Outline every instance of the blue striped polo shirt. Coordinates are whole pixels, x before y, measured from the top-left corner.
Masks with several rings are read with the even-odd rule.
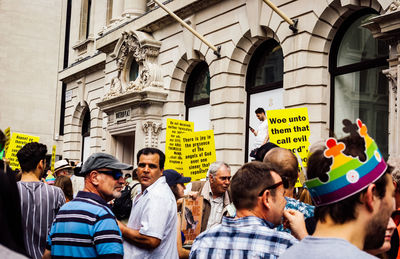
[[[47,241],[47,249],[51,251],[52,258],[123,258],[123,249],[121,233],[116,221],[115,217],[105,201],[99,196],[93,193],[80,191],[76,198],[62,206],[53,223]]]

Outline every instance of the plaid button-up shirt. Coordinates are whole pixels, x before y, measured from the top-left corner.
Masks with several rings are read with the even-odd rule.
[[[289,247],[298,242],[294,237],[289,234],[273,229],[273,224],[260,218],[252,216],[235,219],[224,217],[221,224],[214,227],[200,234],[195,240],[191,249],[190,258],[211,258],[215,259],[222,258],[277,258]]]

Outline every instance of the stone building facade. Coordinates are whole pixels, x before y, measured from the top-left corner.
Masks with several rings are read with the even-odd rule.
[[[388,63],[390,44],[386,38],[375,39],[365,23],[371,18],[380,16],[395,8],[396,4],[389,0],[330,0],[322,1],[300,0],[272,0],[288,17],[298,20],[297,32],[293,32],[285,21],[261,0],[180,0],[168,1],[164,4],[214,45],[220,48],[220,55],[216,55],[213,50],[197,38],[152,1],[140,0],[76,0],[64,3],[63,10],[68,13],[63,26],[70,20],[70,34],[69,66],[57,74],[65,86],[65,105],[63,145],[63,156],[75,160],[83,160],[89,153],[101,151],[109,152],[125,162],[136,163],[134,155],[141,147],[150,146],[165,149],[166,118],[184,119],[194,121],[196,130],[214,129],[217,158],[237,168],[247,160],[252,141],[247,125],[257,123],[253,108],[261,105],[266,109],[308,107],[312,143],[325,138],[331,134],[340,135],[342,118],[354,119],[361,116],[386,154],[399,155],[397,127],[400,123],[395,106],[397,82],[390,80],[393,70],[388,69],[397,57],[397,51],[391,50]],[[385,75],[389,75],[391,88]]]
[[[62,155],[62,137],[59,139],[59,119],[55,118],[56,110],[60,113],[60,101],[61,92],[58,88],[59,83],[58,76],[58,71],[62,69],[63,54],[59,52],[59,46],[64,37],[61,22],[63,18],[61,1],[38,0],[34,1],[23,0],[19,1],[9,0],[3,0],[0,4],[0,127],[3,131],[10,126],[11,132],[18,132],[40,137],[40,142],[46,144],[51,155],[52,145],[57,145],[57,153]]]

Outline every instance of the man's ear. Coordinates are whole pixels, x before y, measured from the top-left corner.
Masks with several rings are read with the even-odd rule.
[[[44,171],[44,159],[43,159],[38,162],[40,163],[38,163],[36,168],[42,171],[43,169]]]
[[[99,178],[101,177],[99,173],[96,171],[92,171],[90,172],[88,177],[90,181],[94,186],[98,186],[99,184]]]
[[[376,186],[375,184],[370,184],[367,189],[365,193],[360,197],[362,203],[365,204],[367,210],[371,212],[374,210],[375,203],[379,200],[378,199],[374,194]]]
[[[214,182],[214,178],[212,174],[211,175],[210,173],[209,178],[210,183],[213,183]]]
[[[270,190],[266,190],[266,192],[265,190],[262,196],[262,200],[263,206],[267,208],[269,211],[271,208],[271,202],[272,196]]]

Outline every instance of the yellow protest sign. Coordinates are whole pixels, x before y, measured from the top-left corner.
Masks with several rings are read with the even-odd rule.
[[[193,181],[199,180],[205,178],[210,164],[216,161],[216,155],[215,148],[214,135],[213,130],[209,130],[205,131],[201,131],[192,133],[187,133],[183,134],[181,138],[182,144],[182,155],[184,163],[184,168],[183,175],[186,177],[191,177]]]
[[[52,150],[51,165],[51,170],[54,174],[54,168],[56,153],[56,145],[53,145]]]
[[[166,138],[165,153],[166,159],[164,169],[174,169],[180,173],[183,173],[183,159],[181,151],[181,136],[183,133],[192,132],[194,131],[194,123],[192,122],[168,118],[166,128]]]
[[[5,129],[4,133],[6,137],[5,149],[4,150],[6,151],[4,151],[6,154],[10,143],[11,132],[10,127],[9,127]]]
[[[310,131],[308,113],[307,108],[293,108],[291,109],[271,110],[267,111],[269,137],[269,141],[276,144],[281,147],[291,150],[296,155],[297,153],[300,157],[304,167],[306,168],[308,151],[310,143],[309,142]],[[299,181],[297,182],[296,187],[301,185]]]
[[[17,169],[21,169],[16,155],[17,153],[25,144],[33,142],[39,142],[40,137],[27,135],[25,134],[19,133],[15,133],[14,131],[11,138],[9,147],[6,154],[6,158],[10,161],[10,166],[13,170]]]

